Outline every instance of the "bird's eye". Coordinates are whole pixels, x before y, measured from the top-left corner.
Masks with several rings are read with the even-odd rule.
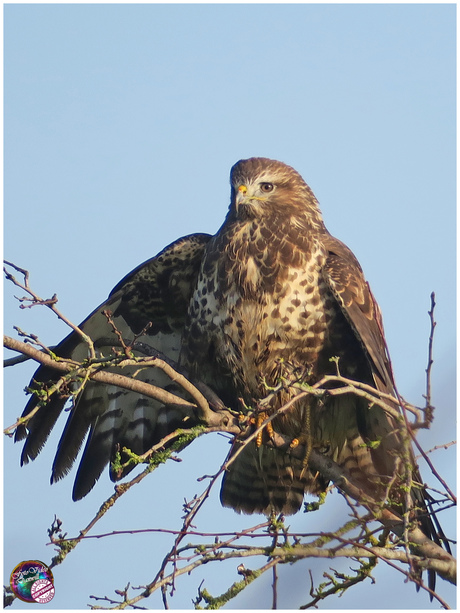
[[[260,184],[260,188],[262,192],[269,193],[273,191],[274,189],[274,185],[271,183],[265,182]]]

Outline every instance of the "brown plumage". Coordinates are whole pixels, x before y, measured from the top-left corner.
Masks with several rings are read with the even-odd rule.
[[[232,202],[223,226],[207,245],[189,311],[189,320],[184,339],[183,360],[192,373],[197,373],[229,403],[236,407],[236,399],[241,397],[249,407],[268,395],[268,387],[275,387],[280,379],[314,384],[323,374],[335,374],[335,365],[330,359],[338,356],[341,373],[391,393],[392,380],[383,337],[379,312],[358,263],[348,248],[328,233],[324,226],[316,198],[297,172],[282,163],[257,158],[240,162],[231,170]],[[297,404],[273,423],[275,430],[292,438],[310,436],[312,445],[328,454],[358,477],[378,481],[382,475],[394,475],[394,456],[387,452],[398,447],[393,425],[379,407],[369,408],[367,402],[352,394],[320,401],[309,399]],[[303,462],[266,446],[258,447],[254,441],[246,446],[225,475],[221,497],[223,504],[247,513],[278,511],[294,514],[300,508],[305,490],[316,493],[324,489],[326,484],[304,469]],[[284,404],[297,392],[291,388],[276,394],[269,407],[272,412]],[[204,371],[200,366],[205,355],[211,367]],[[369,444],[381,438],[381,443],[373,450]]]
[[[394,386],[385,343],[380,312],[357,261],[349,249],[326,231],[316,198],[301,176],[286,164],[262,158],[239,161],[231,171],[231,201],[228,215],[215,237],[202,234],[181,238],[127,276],[113,291],[108,300],[81,325],[103,355],[110,353],[116,338],[102,311],[111,310],[118,328],[128,339],[141,332],[149,321],[152,325],[141,338],[184,366],[192,376],[207,383],[232,409],[241,409],[241,400],[252,408],[283,380],[284,384],[264,408],[271,414],[298,393],[290,384],[297,381],[312,384],[325,374],[335,374],[334,357],[338,357],[341,374],[392,394]],[[142,454],[166,434],[185,424],[175,409],[122,389],[89,382],[76,401],[61,439],[53,467],[52,481],[67,474],[89,429],[89,435],[74,485],[74,500],[86,495],[116,451],[124,446]],[[362,483],[372,484],[381,494],[397,470],[403,480],[407,469],[400,461],[402,442],[392,419],[379,407],[351,394],[303,400],[273,421],[274,430],[329,455]],[[221,491],[222,504],[246,513],[294,513],[300,509],[305,492],[320,493],[328,484],[308,470],[308,463],[279,450],[252,442],[247,444],[226,472]],[[17,440],[27,436],[22,455],[23,464],[37,456],[66,401],[55,396],[17,434]],[[83,359],[86,347],[73,332],[55,350],[61,356]],[[167,379],[156,371],[143,371],[136,376],[160,386],[167,386]],[[56,377],[52,371],[40,367],[33,379],[46,382]],[[412,495],[424,514],[423,489],[414,487]],[[435,533],[428,516],[422,524],[429,537]],[[28,414],[37,402],[33,395],[23,414]],[[111,474],[113,481],[125,475]],[[237,440],[234,449],[243,443]]]

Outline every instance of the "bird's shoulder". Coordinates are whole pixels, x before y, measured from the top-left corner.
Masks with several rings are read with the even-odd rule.
[[[181,238],[170,244],[157,255],[140,265],[120,281],[112,291],[109,299],[119,298],[115,314],[122,316],[130,328],[134,330],[143,328],[147,322],[152,321],[152,326],[148,334],[154,334],[159,330],[165,331],[183,327],[187,312],[187,308],[196,283],[206,246],[211,238],[209,234],[193,234]]]

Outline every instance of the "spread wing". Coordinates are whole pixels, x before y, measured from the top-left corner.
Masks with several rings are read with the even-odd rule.
[[[177,240],[153,258],[136,268],[115,287],[107,301],[97,308],[79,327],[93,340],[98,356],[113,355],[113,347],[119,345],[119,341],[104,311],[111,311],[114,324],[125,340],[131,340],[144,331],[137,340],[157,349],[172,360],[178,361],[189,301],[194,289],[205,247],[210,238],[208,234],[195,234]],[[183,423],[183,414],[173,407],[118,387],[89,381],[78,395],[70,413],[59,443],[53,466],[51,481],[57,481],[69,472],[89,430],[86,446],[80,462],[73,490],[73,499],[78,500],[89,492],[116,451],[125,447],[140,455]],[[35,459],[45,443],[69,396],[55,393],[46,404],[41,406],[25,427],[17,428],[16,440],[26,439],[21,458],[23,464]],[[53,350],[58,356],[81,361],[88,357],[88,346],[76,332],[72,332]],[[123,375],[136,376],[139,380],[164,388],[171,386],[171,380],[159,370],[152,368],[139,371],[138,367],[124,368]],[[48,388],[60,378],[53,369],[40,367],[33,376],[30,387],[35,390],[43,383]],[[37,405],[37,396],[32,395],[22,415],[27,416]],[[111,480],[120,479],[127,473],[116,474],[111,470]]]

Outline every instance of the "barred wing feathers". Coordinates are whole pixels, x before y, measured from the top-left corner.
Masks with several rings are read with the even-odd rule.
[[[171,359],[178,360],[188,307],[209,235],[197,234],[179,239],[126,276],[112,291],[108,300],[95,310],[79,327],[93,340],[98,356],[113,355],[113,347],[120,343],[104,312],[110,311],[117,330],[129,341],[142,332],[150,322],[150,328],[136,340],[155,348]],[[167,434],[182,424],[183,414],[170,405],[166,406],[155,400],[121,388],[89,381],[76,399],[61,437],[53,465],[52,482],[64,477],[70,470],[89,430],[86,446],[79,465],[73,491],[74,501],[82,498],[91,490],[101,473],[116,451],[125,447],[137,454],[143,453]],[[17,428],[16,441],[27,437],[20,462],[24,464],[36,458],[46,441],[67,400],[65,396],[53,394],[49,402],[41,406],[25,427]],[[71,332],[54,351],[60,357],[81,361],[88,357],[88,346],[76,332]],[[129,377],[135,375],[139,380],[164,388],[171,384],[170,379],[158,369],[133,367],[124,368],[123,374]],[[50,368],[40,367],[34,375],[30,387],[36,387],[38,382],[49,384],[58,380],[59,376]],[[32,395],[22,415],[27,416],[37,405],[37,395]],[[114,474],[111,469],[111,480],[118,480],[126,474]]]

